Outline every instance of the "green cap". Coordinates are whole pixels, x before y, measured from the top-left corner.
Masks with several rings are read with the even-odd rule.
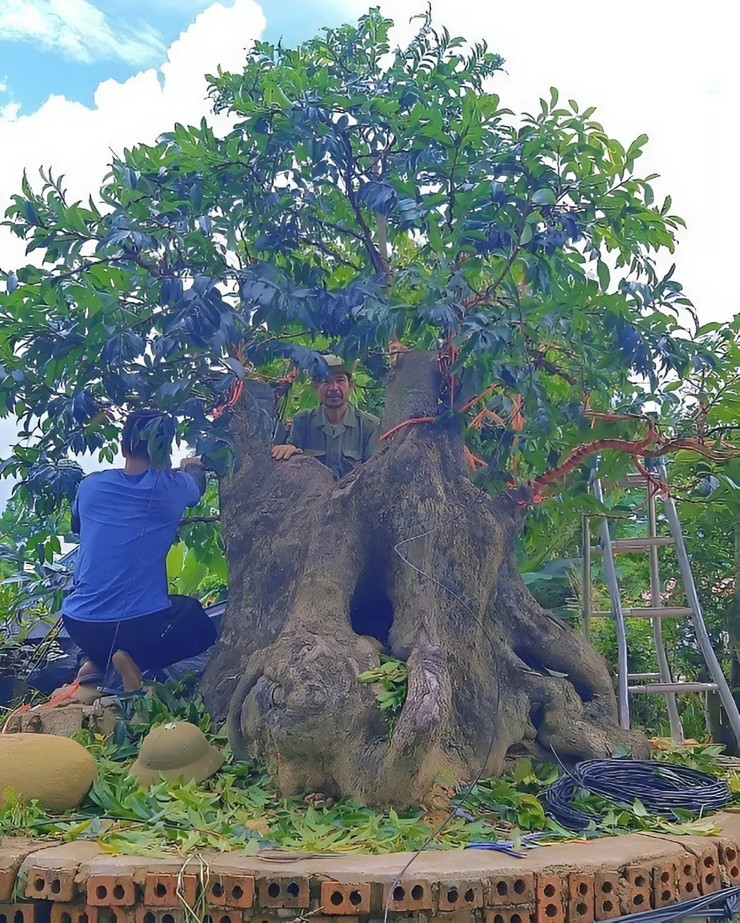
[[[138,758],[131,767],[130,772],[144,788],[163,780],[174,780],[180,778],[201,782],[215,773],[222,766],[224,759],[221,753],[209,743],[202,731],[196,726],[187,722],[171,722],[153,728],[143,740]]]
[[[346,361],[334,354],[324,354],[322,357],[329,368],[329,373],[336,372],[344,372],[351,376],[354,371],[355,363]],[[315,380],[322,380],[317,377],[319,376],[314,376]]]

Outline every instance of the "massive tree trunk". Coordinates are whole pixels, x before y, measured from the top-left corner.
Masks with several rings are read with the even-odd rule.
[[[281,792],[315,791],[349,795],[369,804],[403,806],[421,801],[441,770],[462,781],[472,779],[485,762],[485,774],[500,774],[508,758],[527,754],[551,758],[605,757],[620,743],[643,749],[644,738],[618,729],[613,681],[605,662],[583,638],[536,603],[519,576],[511,548],[524,511],[508,494],[492,500],[465,477],[459,428],[438,424],[405,426],[384,442],[375,457],[338,482],[316,460],[302,456],[274,463],[256,428],[258,405],[250,391],[234,416],[232,431],[243,460],[240,471],[222,484],[222,520],[230,574],[229,601],[218,646],[202,681],[206,703],[213,713],[226,718],[234,753],[274,765]],[[403,353],[388,382],[384,430],[409,417],[436,414],[440,384],[435,357],[425,353]],[[357,674],[377,666],[382,642],[393,656],[408,661],[408,698],[390,734],[373,687],[358,682]]]

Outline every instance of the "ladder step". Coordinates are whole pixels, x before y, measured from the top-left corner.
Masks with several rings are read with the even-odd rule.
[[[660,673],[649,673],[632,673],[628,674],[628,680],[660,679]]]
[[[718,686],[714,683],[690,682],[675,682],[673,683],[653,683],[628,687],[629,693],[667,693],[716,691]]]
[[[673,538],[669,536],[657,536],[655,537],[646,537],[627,539],[612,540],[611,545],[614,554],[628,554],[641,552],[647,550],[652,547],[659,547],[670,546],[674,544]],[[596,545],[591,548],[593,554],[603,554],[603,549],[601,545]]]
[[[694,614],[692,609],[687,607],[647,607],[645,608],[623,608],[622,612],[625,618],[681,618],[690,617]],[[591,617],[604,618],[609,618],[613,616],[611,610],[604,611],[591,611]]]
[[[641,474],[637,473],[629,473],[617,482],[616,486],[620,488],[641,487],[646,487],[648,482],[646,478]]]

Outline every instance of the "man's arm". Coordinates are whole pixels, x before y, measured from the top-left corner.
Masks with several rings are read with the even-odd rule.
[[[305,416],[299,412],[294,418],[289,437],[287,443],[273,446],[271,450],[271,455],[273,459],[280,460],[284,460],[302,452],[305,442]]]
[[[180,470],[189,475],[194,481],[198,490],[198,500],[205,493],[206,487],[206,477],[201,458],[197,456],[183,458],[180,464]]]

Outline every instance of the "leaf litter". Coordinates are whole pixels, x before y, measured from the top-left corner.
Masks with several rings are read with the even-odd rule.
[[[190,855],[203,849],[236,850],[248,855],[275,848],[298,852],[376,854],[420,849],[437,827],[439,817],[421,807],[403,811],[379,811],[344,798],[336,802],[315,794],[286,798],[278,794],[268,769],[252,762],[234,760],[222,731],[214,730],[191,678],[153,687],[152,694],[136,702],[136,712],[128,719],[120,719],[111,739],[84,730],[75,738],[95,756],[99,774],[82,806],[65,814],[51,815],[36,801],[26,802],[8,789],[0,813],[0,835],[20,835],[59,840],[96,839],[101,850],[116,854],[147,855]],[[645,830],[681,835],[712,835],[719,831],[711,818],[681,817],[673,823],[649,814],[639,801],[628,808],[582,791],[575,795],[578,808],[603,818],[576,835],[546,816],[540,796],[559,774],[556,766],[520,759],[508,775],[480,780],[462,805],[458,799],[466,787],[454,788],[446,778],[434,787],[446,795],[445,811],[453,815],[427,848],[453,849],[476,843],[506,839],[518,845],[527,834],[539,833],[538,842],[591,838]],[[205,782],[163,781],[144,790],[128,772],[141,740],[152,727],[173,720],[188,720],[200,727],[228,758],[220,771]],[[740,804],[740,773],[736,764],[721,757],[721,746],[700,746],[687,750],[660,750],[655,757],[726,776],[736,803]]]

